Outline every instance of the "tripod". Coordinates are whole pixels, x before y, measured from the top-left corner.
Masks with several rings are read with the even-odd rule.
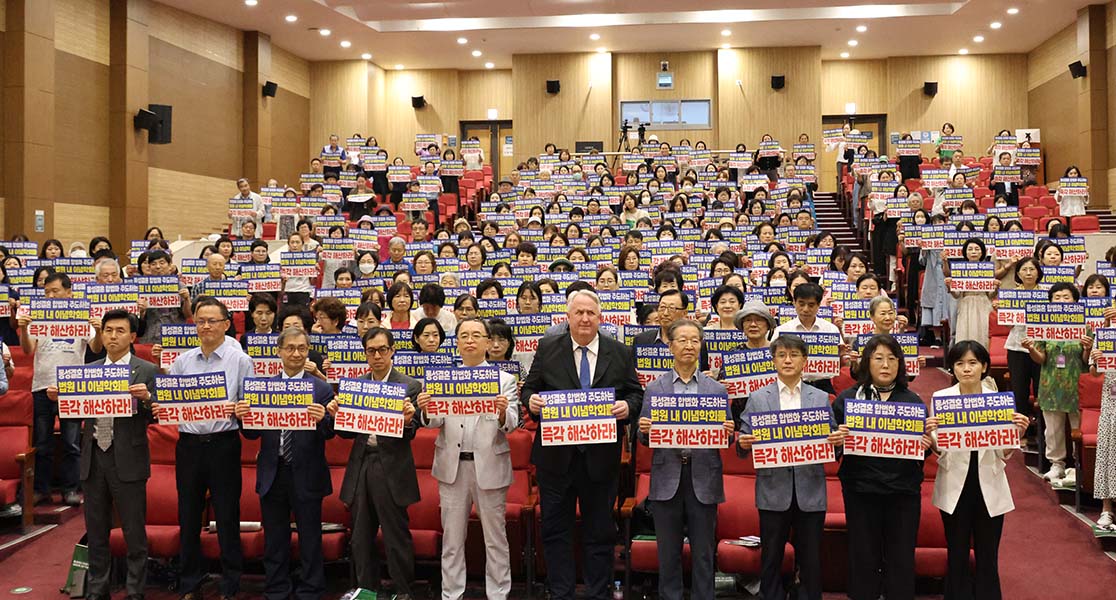
[[[624,120],[621,127],[612,165],[612,171],[616,173],[618,164],[622,159],[623,155],[631,152],[630,140],[629,139],[630,126],[628,120]]]

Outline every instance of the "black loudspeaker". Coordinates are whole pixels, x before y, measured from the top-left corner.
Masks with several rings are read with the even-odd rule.
[[[1068,65],[1072,78],[1075,79],[1081,78],[1086,76],[1087,71],[1087,67],[1080,61],[1076,61]]]
[[[426,106],[426,102],[424,96],[415,96],[411,98],[412,106],[415,109],[420,109]]]
[[[784,75],[773,75],[771,78],[771,88],[777,90],[785,88],[786,79]]]
[[[923,91],[924,95],[931,97],[935,97],[938,92],[938,82],[934,81],[924,81]]]
[[[135,129],[141,129],[149,131],[153,131],[158,126],[158,118],[155,113],[145,109],[140,109],[134,117],[133,121]]]
[[[158,121],[154,129],[149,129],[148,142],[154,144],[169,144],[172,140],[172,105],[150,104],[148,109],[155,114]]]
[[[278,84],[272,81],[267,81],[263,86],[262,91],[263,97],[275,97],[277,93],[278,88]]]
[[[558,94],[560,90],[560,80],[546,80],[546,90],[548,94]]]

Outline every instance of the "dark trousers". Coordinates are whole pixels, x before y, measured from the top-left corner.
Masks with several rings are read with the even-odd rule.
[[[915,550],[921,510],[921,496],[917,494],[868,494],[855,492],[845,488],[843,492],[847,523],[849,568],[848,579],[848,593],[851,600],[877,600],[882,593],[888,600],[913,600],[915,596]]]
[[[33,440],[36,451],[35,458],[34,491],[41,494],[49,494],[53,483],[55,460],[55,454],[53,440],[55,420],[58,414],[58,404],[50,400],[45,390],[33,391]],[[63,445],[63,454],[61,462],[58,466],[58,480],[63,492],[77,491],[80,473],[80,455],[81,419],[58,419]]]
[[[414,546],[410,531],[407,507],[396,504],[389,489],[385,484],[387,477],[383,468],[379,452],[370,450],[366,454],[358,481],[352,512],[352,559],[358,587],[375,590],[380,588],[380,559],[375,541],[377,529],[382,530],[388,569],[396,594],[411,594],[414,578]]]
[[[1037,397],[1041,367],[1031,359],[1028,352],[1008,350],[1007,354],[1008,368],[1011,375],[1010,385],[1014,395],[1016,411],[1028,416],[1033,415],[1035,411],[1029,399],[1032,394]]]
[[[683,464],[678,488],[673,498],[666,501],[649,501],[655,527],[659,572],[659,597],[663,600],[683,600],[683,539],[688,535],[691,552],[691,588],[690,599],[695,600],[713,600],[715,593],[716,504],[703,504],[695,497],[690,464]]]
[[[241,441],[239,432],[235,430],[204,436],[182,433],[176,448],[176,480],[181,541],[180,546],[180,576],[179,591],[183,593],[196,592],[205,574],[200,543],[200,534],[205,514],[207,491],[215,514],[223,577],[221,585],[221,595],[233,596],[238,592],[243,559],[240,537],[240,499],[242,478],[240,463]]]
[[[760,595],[763,600],[784,600],[786,596],[781,571],[787,541],[789,541],[792,527],[794,531],[793,545],[799,574],[800,586],[796,597],[802,600],[820,600],[822,596],[820,546],[824,525],[825,511],[803,511],[799,509],[796,497],[792,496],[790,509],[783,511],[773,511],[759,510],[761,546],[761,570]]]
[[[268,493],[260,497],[261,513],[265,544],[263,563],[265,571],[265,597],[269,600],[285,600],[291,597],[292,585],[289,571],[290,567],[291,543],[290,516],[293,511],[298,534],[301,575],[294,596],[300,600],[319,600],[325,590],[324,560],[322,553],[322,501],[320,497],[301,497],[296,495],[290,466],[281,462]]]
[[[575,451],[567,472],[559,473],[538,469],[541,509],[541,534],[546,562],[548,586],[552,600],[569,600],[574,598],[576,571],[573,549],[573,536],[575,525],[575,508],[580,505],[582,524],[581,533],[584,564],[585,598],[603,600],[610,598],[609,586],[614,572],[616,527],[613,518],[617,489],[617,481],[593,481],[589,478],[585,454]]]
[[[976,452],[972,454],[968,475],[957,505],[951,515],[941,511],[947,544],[947,559],[948,569],[944,584],[944,596],[946,600],[998,600],[1002,597],[998,569],[998,549],[1003,527],[1003,516],[989,517],[980,487],[976,465]],[[975,555],[975,574],[970,573],[969,563],[970,547]]]
[[[126,590],[128,595],[143,594],[146,578],[146,566],[148,551],[145,527],[146,501],[145,491],[147,480],[123,482],[118,475],[112,446],[108,451],[102,451],[94,440],[88,478],[81,482],[85,496],[84,513],[87,534],[89,569],[89,583],[88,594],[108,597],[110,593],[110,576],[111,557],[109,540],[113,522],[113,504],[120,519],[127,550],[126,558],[127,566]]]
[[[825,392],[828,394],[835,395],[837,394],[833,387],[831,379],[819,379],[817,380],[809,381],[803,380],[806,384],[816,388]]]

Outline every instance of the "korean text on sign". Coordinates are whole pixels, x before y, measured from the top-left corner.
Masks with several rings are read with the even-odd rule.
[[[433,397],[427,406],[426,415],[449,417],[495,414],[496,410],[495,398],[500,394],[499,368],[489,367],[437,368],[427,367],[424,374],[425,391]]]
[[[806,465],[832,462],[836,459],[833,447],[826,439],[830,434],[832,423],[830,410],[826,408],[808,408],[755,413],[748,416],[752,434],[756,439],[751,450],[755,469]]]
[[[57,366],[58,408],[59,418],[122,417],[129,417],[134,414],[135,402],[128,390],[130,367],[123,365],[87,365],[83,366]]]
[[[679,394],[675,395],[651,396],[647,399],[650,407],[651,428],[648,435],[650,448],[708,448],[717,449],[726,447],[729,441],[729,435],[724,426],[725,422],[731,420],[728,395],[704,395]]]
[[[909,403],[850,400],[846,404],[845,421],[850,431],[844,443],[844,453],[856,455],[917,460],[923,460],[926,455],[921,443],[927,413],[925,405]]]
[[[1014,396],[1011,392],[948,396],[934,396],[933,401],[933,414],[938,418],[937,445],[942,450],[960,450],[965,451],[987,449],[1011,449],[1019,447],[1019,431],[1012,422],[1015,410]]]
[[[540,412],[540,433],[543,446],[575,445],[582,444],[615,443],[617,439],[617,423],[612,411],[615,401],[615,388],[600,388],[598,389],[558,391],[539,393],[545,403]]]
[[[343,378],[339,382],[336,399],[340,408],[335,416],[334,426],[336,430],[398,438],[403,436],[405,425],[403,414],[404,404],[406,400],[406,385],[362,379]]]
[[[243,384],[243,400],[249,404],[249,412],[241,420],[244,429],[281,430],[315,430],[317,425],[306,409],[313,401],[313,382],[309,379],[246,378]]]
[[[231,411],[226,383],[226,378],[223,372],[183,375],[157,375],[155,400],[159,405],[159,424],[176,425],[228,419]]]

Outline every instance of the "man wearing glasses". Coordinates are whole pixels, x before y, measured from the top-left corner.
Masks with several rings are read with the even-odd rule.
[[[375,542],[377,529],[382,529],[388,569],[398,600],[411,600],[414,577],[414,547],[409,527],[408,506],[421,500],[411,443],[415,435],[414,408],[422,388],[422,383],[395,370],[392,363],[394,338],[390,329],[372,327],[362,337],[370,372],[363,379],[406,385],[406,400],[403,411],[405,427],[402,438],[397,438],[338,432],[338,436],[354,439],[340,493],[340,500],[350,508],[352,516],[352,561],[358,587],[377,591],[380,586],[380,560]],[[338,405],[335,399],[326,406],[331,415],[337,415]]]
[[[181,355],[172,363],[168,373],[174,375],[225,373],[229,418],[208,422],[179,425],[179,439],[176,449],[176,478],[181,541],[179,586],[183,600],[201,600],[200,585],[205,575],[200,540],[201,527],[208,492],[215,515],[223,577],[220,587],[222,598],[234,598],[238,592],[243,560],[240,539],[240,514],[241,472],[240,468],[241,440],[233,413],[235,402],[242,398],[242,381],[253,374],[252,362],[235,338],[225,336],[231,324],[229,312],[224,304],[212,297],[202,295],[194,303],[193,310],[200,346]]]
[[[646,331],[635,336],[632,348],[632,362],[635,363],[635,346],[666,345],[668,338],[667,333],[671,325],[677,321],[687,319],[688,297],[684,292],[678,289],[666,289],[661,292],[658,305],[658,314],[660,329],[656,331]],[[704,373],[709,372],[709,361],[706,346],[703,340],[699,357],[699,369]]]
[[[514,479],[507,435],[519,426],[519,413],[516,378],[500,370],[499,375],[500,391],[495,400],[495,413],[461,417],[428,417],[425,412],[432,395],[424,392],[418,396],[419,419],[426,427],[440,429],[431,474],[438,480],[443,532],[441,568],[443,600],[457,600],[463,597],[466,585],[465,544],[471,510],[475,504],[485,539],[486,597],[490,600],[505,600],[511,588],[510,555],[506,532],[505,506],[508,489]],[[463,367],[489,366],[487,355],[491,342],[491,331],[488,322],[477,318],[467,318],[456,326],[456,340]]]

